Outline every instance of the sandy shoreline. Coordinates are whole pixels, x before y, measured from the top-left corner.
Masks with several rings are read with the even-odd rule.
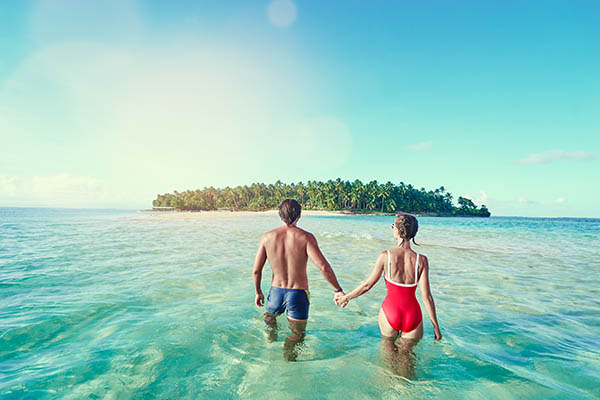
[[[256,211],[233,211],[225,210],[203,211],[166,211],[138,210],[138,214],[153,218],[166,219],[195,219],[218,218],[246,217],[251,216],[278,216],[278,210]],[[302,215],[307,216],[342,216],[346,217],[357,216],[395,216],[395,213],[383,213],[377,212],[369,213],[365,213],[346,211],[307,210],[302,210]],[[419,214],[410,214],[419,217],[452,217],[475,218],[481,218],[481,217],[469,215],[440,215],[433,213],[423,213]]]
[[[220,210],[218,211],[209,211],[191,212],[187,211],[173,212],[152,212],[140,211],[140,214],[153,218],[174,219],[197,219],[221,217],[225,218],[230,217],[257,216],[278,216],[278,210],[258,211],[230,211]],[[304,210],[301,215],[308,216],[352,216],[352,213],[340,211],[328,211]]]

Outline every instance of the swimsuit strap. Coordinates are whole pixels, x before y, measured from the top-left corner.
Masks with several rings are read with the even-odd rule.
[[[419,283],[418,282],[418,276],[419,258],[419,253],[417,253],[415,269],[415,284]]]
[[[387,275],[388,279],[391,279],[391,257],[390,252],[391,251],[387,250],[388,262],[388,271]]]

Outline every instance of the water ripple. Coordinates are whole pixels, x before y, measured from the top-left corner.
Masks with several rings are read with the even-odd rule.
[[[282,318],[277,341],[268,344],[260,312],[253,305],[251,263],[261,233],[279,224],[276,217],[251,217],[219,219],[164,220],[130,212],[82,210],[0,209],[0,397],[5,398],[199,398],[314,397],[317,389],[321,398],[347,398],[341,393],[353,393],[352,398],[600,398],[600,346],[597,339],[600,284],[600,248],[589,244],[600,242],[600,220],[499,218],[481,219],[420,218],[419,249],[429,257],[433,291],[445,338],[441,343],[433,342],[430,322],[425,323],[426,338],[416,347],[416,376],[409,381],[391,373],[380,357],[377,314],[386,289],[381,283],[341,311],[332,304],[330,287],[310,264],[311,310],[305,346],[298,363],[285,363],[281,348],[288,331]],[[300,225],[314,232],[345,288],[355,286],[368,274],[380,250],[393,247],[388,217],[364,217],[345,218],[303,217]]]

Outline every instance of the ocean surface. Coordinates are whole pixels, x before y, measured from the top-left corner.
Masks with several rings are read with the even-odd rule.
[[[413,351],[414,373],[405,377],[391,364],[380,344],[377,315],[386,291],[383,282],[342,310],[332,303],[332,290],[314,265],[310,264],[311,306],[306,339],[296,362],[284,361],[283,344],[289,332],[284,316],[279,318],[278,340],[269,343],[259,307],[255,307],[251,271],[257,244],[262,233],[281,224],[276,216],[200,219],[169,219],[128,211],[0,208],[0,399],[125,399],[129,398],[190,399],[209,398],[294,399],[422,399],[434,397],[448,399],[600,399],[600,219],[488,218],[419,218],[418,251],[430,258],[430,280],[444,339],[435,343],[431,323],[423,307],[425,336]],[[313,232],[347,292],[369,274],[379,252],[396,246],[390,227],[393,217],[305,217],[298,226]],[[263,277],[263,292],[268,293],[271,268],[267,264]]]

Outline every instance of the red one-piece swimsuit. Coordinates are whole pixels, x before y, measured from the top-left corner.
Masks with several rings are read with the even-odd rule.
[[[388,266],[387,273],[384,272],[385,281],[387,289],[387,294],[382,304],[382,308],[389,323],[393,329],[403,332],[410,332],[417,328],[422,319],[422,315],[420,307],[415,295],[418,279],[419,254],[417,254],[415,269],[415,284],[402,284],[389,280],[391,264],[390,251],[387,252],[388,260]]]

